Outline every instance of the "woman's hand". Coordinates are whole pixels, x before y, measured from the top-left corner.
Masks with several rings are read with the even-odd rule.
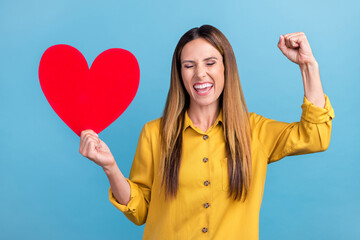
[[[89,129],[88,130],[84,130],[81,132],[80,139],[80,147],[79,152],[84,156],[103,168],[111,166],[116,163],[114,158],[110,150],[107,145],[103,142],[93,130]]]
[[[99,139],[98,135],[91,129],[87,129],[82,131],[80,137],[80,148],[79,152],[84,156],[96,163],[97,165],[102,166],[109,180],[112,192],[118,202],[126,206],[130,200],[131,192],[130,186],[126,179],[123,175],[118,167],[117,168],[116,162],[107,145],[103,141]]]
[[[284,35],[280,35],[280,38],[278,43],[278,47],[287,58],[300,66],[303,66],[310,63],[315,63],[316,61],[313,55],[311,48],[307,39],[304,33],[302,32],[298,32],[294,33],[289,33]]]
[[[302,32],[295,32],[297,33],[292,33],[281,35],[278,43],[278,47],[287,58],[293,62],[299,65],[301,72],[303,80],[304,89],[306,98],[316,106],[323,108],[325,105],[325,98],[321,83],[318,64],[314,57],[308,41],[304,33]]]

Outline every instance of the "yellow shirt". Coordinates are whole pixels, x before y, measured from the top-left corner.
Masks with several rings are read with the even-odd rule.
[[[257,240],[259,233],[259,215],[268,163],[276,161],[286,156],[304,154],[323,151],[327,149],[330,141],[332,120],[335,116],[334,111],[326,94],[325,108],[321,108],[314,105],[304,96],[302,107],[302,113],[300,122],[287,123],[273,120],[254,113],[250,113],[250,118],[252,133],[251,145],[252,149],[252,181],[248,197],[244,203],[227,198],[228,184],[227,160],[225,147],[221,112],[213,125],[204,133],[198,128],[194,126],[187,114],[185,116],[185,125],[183,131],[183,148],[181,165],[179,175],[179,186],[176,199],[165,201],[163,190],[159,194],[161,179],[159,172],[160,147],[159,134],[160,118],[146,123],[141,132],[128,181],[131,188],[131,200],[126,206],[117,202],[113,195],[110,186],[109,197],[112,204],[126,215],[128,219],[138,225],[145,224],[143,239],[159,240],[166,239],[193,240],[209,239],[230,240],[234,239]]]

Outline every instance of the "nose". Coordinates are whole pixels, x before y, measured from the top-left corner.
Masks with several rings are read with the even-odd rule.
[[[196,69],[196,75],[198,78],[202,78],[206,76],[207,72],[206,74],[206,68],[202,66],[198,66]]]

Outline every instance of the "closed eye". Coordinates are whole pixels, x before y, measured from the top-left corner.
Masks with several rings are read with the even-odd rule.
[[[215,64],[217,62],[210,62],[205,64],[208,66],[210,66]],[[184,65],[185,68],[191,68],[194,66],[192,65]]]

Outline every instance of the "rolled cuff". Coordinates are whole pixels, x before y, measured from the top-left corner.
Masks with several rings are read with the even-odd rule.
[[[325,104],[324,108],[323,108],[316,106],[312,103],[304,96],[303,103],[301,107],[303,110],[301,118],[306,121],[313,123],[322,123],[330,121],[335,117],[334,111],[332,107],[329,99],[327,95],[325,94],[324,93],[325,99]]]
[[[114,196],[110,185],[109,192],[109,199],[112,204],[118,209],[124,213],[131,213],[131,214],[135,213],[138,202],[139,190],[138,186],[131,181],[127,178],[126,179],[130,186],[130,201],[125,205],[119,203]]]

